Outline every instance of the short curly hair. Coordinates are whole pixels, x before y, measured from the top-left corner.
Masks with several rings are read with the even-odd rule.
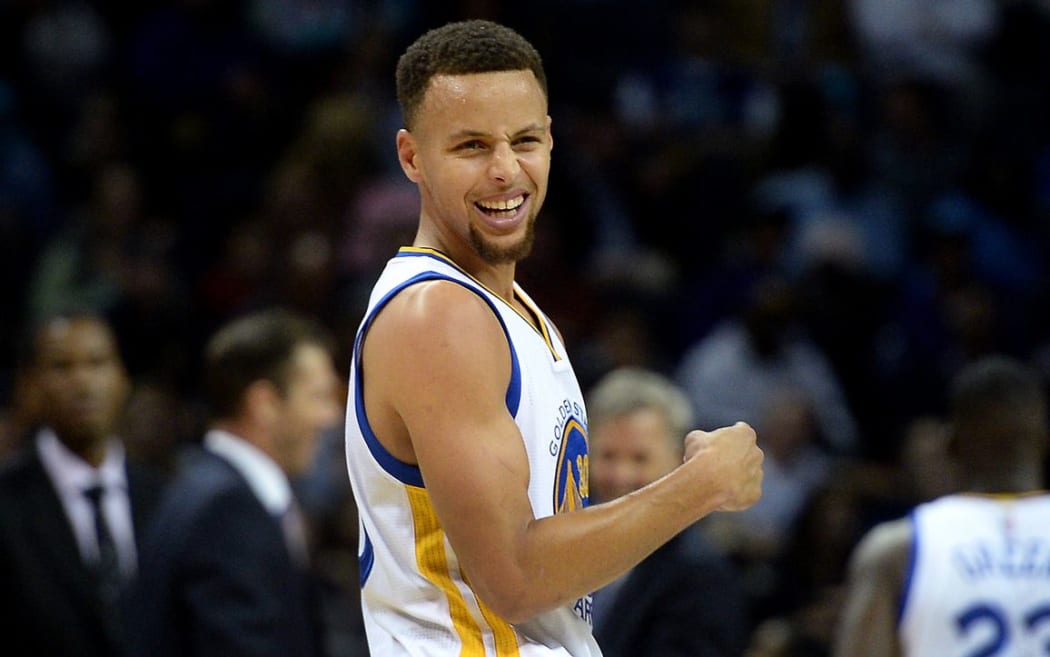
[[[540,55],[533,45],[513,29],[487,20],[469,20],[449,23],[425,33],[409,46],[399,59],[396,70],[396,83],[397,95],[406,127],[412,128],[431,80],[435,75],[462,75],[476,73],[528,70],[533,72],[543,91],[547,95],[547,82]]]

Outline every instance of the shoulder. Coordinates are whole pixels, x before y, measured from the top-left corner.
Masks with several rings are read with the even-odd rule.
[[[454,279],[438,278],[408,285],[392,297],[379,315],[386,325],[396,324],[411,330],[440,328],[446,326],[458,328],[469,327],[481,319],[492,316],[494,309],[483,291],[471,285]]]
[[[178,472],[165,488],[160,513],[170,520],[196,517],[207,513],[209,509],[224,508],[226,501],[239,498],[251,499],[251,491],[247,483],[232,466],[220,457],[202,448],[194,448],[183,455]]]
[[[32,476],[32,470],[40,468],[40,462],[34,449],[24,448],[0,463],[0,491],[16,486],[27,478]]]
[[[206,490],[224,489],[234,485],[240,479],[236,470],[223,458],[201,446],[194,446],[184,452],[181,457],[177,474],[173,482],[173,486],[184,486]]]
[[[171,547],[164,549],[179,551],[196,545],[213,549],[219,537],[232,534],[241,535],[271,521],[270,517],[247,483],[235,469],[218,456],[201,449],[186,458],[178,473],[165,488],[157,506],[151,516],[147,544],[170,543]]]
[[[387,367],[400,363],[409,367],[413,374],[427,363],[443,368],[449,359],[462,363],[465,356],[471,355],[470,361],[484,361],[487,355],[494,355],[506,347],[506,338],[500,323],[498,311],[492,302],[482,291],[456,281],[442,279],[416,283],[402,290],[376,315],[367,337],[367,348],[370,355],[382,357]],[[397,370],[387,370],[392,376]]]
[[[910,559],[914,536],[913,526],[910,518],[906,517],[877,525],[869,531],[858,544],[851,559],[850,570],[856,576],[890,576],[896,579],[902,577],[906,571]]]
[[[0,507],[10,503],[23,504],[27,496],[33,497],[39,488],[39,483],[47,483],[47,476],[35,449],[28,447],[12,456],[0,466]]]

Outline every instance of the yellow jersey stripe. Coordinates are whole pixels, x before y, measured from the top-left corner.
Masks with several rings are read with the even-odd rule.
[[[543,315],[535,305],[531,303],[523,296],[519,294],[519,299],[523,305],[525,305],[535,317],[545,342],[556,360],[561,360],[562,356],[558,353],[554,345],[546,322]]]
[[[425,578],[445,593],[453,624],[461,642],[460,657],[485,657],[486,653],[480,627],[474,619],[469,610],[462,594],[451,579],[444,543],[444,535],[425,489],[412,486],[406,486],[414,523],[416,558],[420,572]]]
[[[490,293],[504,301],[512,310],[520,316],[542,336],[555,361],[561,361],[562,357],[553,344],[549,330],[543,316],[534,305],[527,302],[522,296],[518,296],[519,300],[525,305],[534,316],[535,322],[531,320],[515,306],[476,278],[464,270],[448,256],[439,250],[428,247],[402,246],[398,252],[407,253],[427,254],[439,259],[454,267]]]
[[[520,653],[516,634],[512,627],[483,603],[475,594],[475,599],[478,604],[483,616],[493,632],[497,657],[519,657]],[[461,573],[463,580],[467,581],[465,573]]]

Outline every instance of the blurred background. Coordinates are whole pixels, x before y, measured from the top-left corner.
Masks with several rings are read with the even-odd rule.
[[[204,0],[158,1],[1,0],[0,22],[0,454],[16,450],[33,415],[16,370],[22,332],[34,319],[71,304],[98,309],[113,320],[135,385],[122,432],[132,455],[165,466],[180,443],[198,440],[202,424],[197,377],[203,340],[221,323],[252,308],[281,304],[317,316],[338,335],[343,369],[372,282],[385,261],[414,234],[419,201],[397,165],[393,136],[400,125],[393,74],[398,54],[423,30],[457,18],[492,18],[512,26],[538,46],[548,71],[555,146],[550,186],[534,254],[519,267],[519,279],[563,331],[584,390],[613,368],[634,364],[670,375],[688,392],[703,427],[744,419],[757,427],[769,456],[775,501],[738,523],[710,528],[741,566],[755,612],[755,655],[822,654],[837,603],[845,558],[862,530],[952,486],[943,422],[945,383],[966,363],[983,353],[1007,353],[1050,372],[1050,3],[1045,0],[567,0],[427,2],[420,0]],[[351,520],[333,541],[353,542]]]

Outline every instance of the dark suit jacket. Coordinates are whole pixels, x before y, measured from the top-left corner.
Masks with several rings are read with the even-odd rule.
[[[709,544],[694,526],[674,538],[634,568],[612,598],[599,603],[611,605],[593,629],[605,657],[739,657],[746,647],[749,622],[743,590],[732,565]]]
[[[34,447],[30,446],[0,470],[0,652],[11,657],[108,657],[120,654],[121,630],[118,617],[105,613],[97,597],[92,571],[82,560],[74,533],[58,495]],[[162,479],[149,471],[128,465],[128,481],[134,531],[138,541],[149,514],[160,499]]]
[[[267,512],[239,472],[225,460],[202,449],[195,449],[168,491],[146,535],[140,555],[139,576],[128,607],[129,651],[132,657],[200,656],[233,657],[315,657],[320,646],[316,607],[306,572],[293,564],[279,522]]]

